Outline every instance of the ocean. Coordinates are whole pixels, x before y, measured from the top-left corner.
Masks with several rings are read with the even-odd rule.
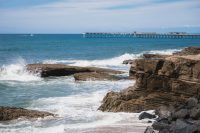
[[[0,106],[11,106],[50,112],[58,115],[55,119],[50,117],[43,119],[28,120],[20,119],[7,122],[0,122],[0,132],[5,133],[87,133],[99,132],[120,133],[136,133],[143,132],[146,126],[150,125],[147,120],[138,121],[138,113],[122,113],[102,112],[97,110],[101,103],[101,101],[108,91],[119,91],[133,85],[135,81],[131,80],[109,81],[84,81],[76,82],[72,76],[41,78],[36,74],[32,74],[26,71],[25,66],[30,63],[48,63],[52,64],[59,63],[77,66],[93,66],[125,71],[128,77],[128,71],[130,66],[121,64],[125,60],[138,58],[144,53],[150,53],[171,54],[184,48],[190,46],[200,46],[200,39],[153,39],[131,38],[85,38],[80,34],[10,34],[0,34],[0,65],[1,69],[0,74]]]

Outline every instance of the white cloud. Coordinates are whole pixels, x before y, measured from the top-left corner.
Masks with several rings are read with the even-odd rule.
[[[43,5],[35,6],[30,8],[12,9],[0,9],[0,29],[12,32],[21,30],[23,32],[73,32],[96,31],[133,31],[134,29],[147,28],[177,27],[183,27],[187,25],[195,26],[200,24],[200,20],[199,16],[200,8],[196,5],[200,5],[200,3],[198,0],[184,1],[168,2],[164,3],[156,3],[151,0],[128,0],[124,1],[120,0],[64,0],[62,1]],[[118,7],[126,5],[133,5],[132,8],[128,8],[124,10],[119,9],[115,8],[115,10],[109,9],[111,7]]]

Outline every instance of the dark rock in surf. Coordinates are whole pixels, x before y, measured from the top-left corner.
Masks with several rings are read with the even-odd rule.
[[[142,112],[139,116],[139,120],[145,119],[149,118],[147,119],[150,119],[156,118],[156,116],[146,112]]]
[[[54,114],[47,112],[32,110],[25,109],[21,108],[11,107],[0,107],[0,121],[5,121],[12,120],[20,118],[24,118],[28,119],[35,118],[43,118],[49,116],[54,116]]]
[[[123,64],[129,65],[127,64],[134,64],[134,60],[125,60],[124,59]]]
[[[148,126],[145,130],[144,133],[155,133],[155,132],[152,127]]]
[[[93,67],[84,67],[72,66],[61,64],[29,64],[25,67],[27,67],[27,70],[33,73],[38,73],[42,76],[40,77],[58,76],[67,76],[72,75],[78,73],[91,72],[102,73],[117,74],[121,74],[124,72],[120,71],[119,71],[108,69]]]

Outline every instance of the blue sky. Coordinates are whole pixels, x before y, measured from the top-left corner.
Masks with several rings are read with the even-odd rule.
[[[67,33],[98,32],[121,32],[144,31],[155,31],[160,32],[177,31],[196,32],[200,33],[200,0],[0,0],[0,33]]]

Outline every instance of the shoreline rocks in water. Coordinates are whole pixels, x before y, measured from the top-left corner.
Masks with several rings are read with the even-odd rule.
[[[194,50],[192,50],[191,56],[188,50],[183,50],[183,53],[176,54],[160,58],[146,58],[136,59],[134,64],[132,64],[133,77],[137,80],[135,85],[119,92],[110,92],[103,98],[102,104],[99,108],[99,110],[113,112],[140,112],[146,110],[154,110],[162,106],[169,106],[175,103],[182,103],[188,99],[188,98],[193,96],[200,95],[200,52],[193,52],[194,51],[199,51],[194,49],[199,49],[200,47],[190,48]]]
[[[139,120],[146,119],[148,118],[149,119],[157,118],[155,117],[157,116],[146,112],[142,112],[139,116],[139,118],[138,116]]]
[[[152,126],[154,130],[158,130],[159,132],[160,133],[199,133],[200,131],[200,105],[199,98],[195,98],[194,97],[190,98],[185,102],[181,104],[176,104],[171,107],[171,110],[169,114],[164,116],[163,111],[168,111],[170,110],[166,108],[163,110],[157,110],[157,114],[159,117],[156,122],[154,122]],[[148,130],[147,128],[146,130]]]
[[[27,67],[27,70],[33,73],[40,73],[41,77],[58,76],[66,76],[73,75],[77,73],[89,73],[94,72],[98,73],[113,74],[121,74],[125,72],[114,70],[102,68],[92,67],[84,67],[72,66],[61,64],[29,64],[25,67]]]
[[[122,79],[123,78],[119,78],[121,77],[115,75],[111,75],[107,73],[103,73],[91,72],[86,72],[84,73],[78,73],[74,74],[74,76],[75,80],[80,81],[85,81],[92,80],[92,81],[96,80],[94,81],[99,80],[109,80],[114,81]]]
[[[54,114],[47,112],[42,111],[30,110],[21,108],[11,107],[4,107],[0,106],[0,121],[7,121],[16,119],[21,118],[31,119],[32,118],[43,118],[49,116],[55,116]]]

